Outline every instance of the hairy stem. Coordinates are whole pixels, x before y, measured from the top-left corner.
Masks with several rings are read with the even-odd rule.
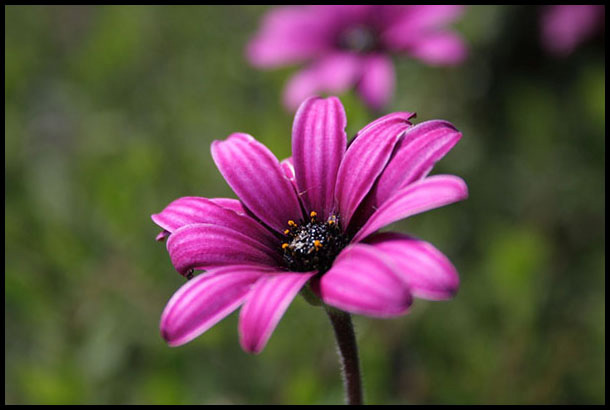
[[[363,404],[360,370],[356,340],[350,314],[325,305],[325,308],[332,324],[335,334],[341,360],[344,384],[346,395],[347,404],[354,405]]]

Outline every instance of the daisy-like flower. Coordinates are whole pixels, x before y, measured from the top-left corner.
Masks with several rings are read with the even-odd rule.
[[[431,65],[448,65],[460,63],[466,56],[466,48],[461,37],[444,27],[462,15],[463,6],[453,5],[317,5],[313,6],[287,6],[274,8],[265,16],[260,30],[247,46],[246,55],[251,64],[260,68],[270,68],[304,62],[308,62],[308,66],[291,78],[284,91],[284,104],[291,109],[296,109],[305,98],[323,92],[338,94],[354,86],[365,102],[372,108],[379,109],[390,99],[394,88],[395,76],[390,54],[394,53],[407,55]]]
[[[328,305],[346,312],[384,318],[405,314],[411,305],[413,296],[433,300],[449,299],[456,293],[459,281],[456,269],[444,255],[429,243],[400,233],[378,233],[379,229],[398,220],[467,198],[467,186],[461,178],[449,175],[427,176],[433,165],[457,143],[462,134],[450,123],[438,119],[411,126],[412,113],[397,112],[382,117],[363,128],[348,145],[345,131],[346,117],[342,103],[335,97],[325,99],[314,97],[305,101],[296,113],[292,133],[292,157],[281,162],[263,145],[247,134],[236,133],[221,141],[214,141],[211,148],[213,158],[222,175],[240,199],[187,197],[177,199],[151,219],[163,229],[157,239],[167,238],[167,247],[172,263],[178,272],[190,278],[195,270],[207,270],[183,285],[168,302],[161,319],[161,334],[171,346],[181,345],[200,335],[240,306],[239,324],[240,344],[246,352],[257,353],[262,350],[292,300],[302,289]]]
[[[604,5],[554,5],[544,7],[541,21],[541,40],[543,45],[549,53],[559,56],[566,56],[570,54],[581,44],[603,28],[605,20],[605,9]]]

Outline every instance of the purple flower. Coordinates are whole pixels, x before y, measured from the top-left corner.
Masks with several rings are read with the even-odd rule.
[[[171,346],[184,344],[201,334],[240,306],[239,329],[241,346],[248,352],[257,353],[261,351],[290,303],[299,291],[312,292],[326,304],[348,312],[376,317],[390,317],[406,313],[415,297],[438,300],[451,298],[458,289],[459,279],[455,268],[443,254],[429,243],[400,233],[376,233],[379,229],[398,220],[467,198],[467,187],[463,180],[453,175],[427,176],[433,165],[457,143],[462,134],[449,123],[438,119],[411,126],[412,113],[398,112],[384,116],[364,127],[348,145],[345,131],[346,118],[343,106],[335,96],[325,99],[315,97],[305,101],[296,113],[292,133],[293,156],[281,162],[263,145],[247,134],[235,133],[223,141],[214,141],[211,148],[213,158],[222,175],[240,199],[187,197],[177,199],[151,218],[164,230],[158,239],[168,237],[167,248],[174,267],[183,275],[191,277],[194,270],[207,270],[182,286],[169,301],[161,317],[161,334]]]
[[[543,45],[548,52],[557,56],[566,56],[570,54],[582,43],[593,35],[603,27],[605,20],[605,7],[602,5],[555,5],[545,7],[541,19],[541,40]]]
[[[247,47],[247,58],[256,67],[267,68],[308,61],[309,65],[293,77],[285,88],[284,103],[289,109],[294,109],[306,98],[321,92],[340,93],[354,86],[367,104],[379,110],[392,96],[395,81],[394,68],[388,53],[406,54],[432,65],[458,64],[466,57],[466,48],[460,37],[443,27],[460,17],[464,6],[448,5],[373,6],[369,5],[319,5],[315,6],[286,6],[273,9],[265,17],[261,29]]]

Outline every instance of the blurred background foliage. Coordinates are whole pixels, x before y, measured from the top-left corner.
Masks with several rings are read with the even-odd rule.
[[[179,196],[234,196],[210,160],[209,144],[237,130],[253,134],[282,158],[289,156],[292,115],[279,104],[282,87],[295,68],[261,72],[247,65],[242,51],[267,7],[85,7],[7,6],[5,14],[5,403],[343,403],[343,394],[332,331],[324,312],[296,298],[261,355],[251,356],[239,349],[236,313],[184,347],[168,348],[159,335],[158,324],[163,306],[184,280],[172,268],[164,245],[153,240],[158,230],[149,217]],[[605,403],[605,179],[605,54],[603,32],[566,58],[555,59],[542,52],[538,39],[540,9],[535,7],[471,6],[456,27],[468,41],[471,53],[466,63],[456,68],[433,68],[407,58],[397,58],[397,89],[389,111],[409,110],[418,112],[417,122],[437,118],[452,121],[465,137],[433,172],[461,175],[471,188],[469,200],[397,223],[395,228],[431,241],[456,264],[462,279],[459,295],[450,302],[416,301],[411,314],[388,321],[355,316],[367,403]],[[353,93],[340,96],[347,109],[349,136],[373,118]]]

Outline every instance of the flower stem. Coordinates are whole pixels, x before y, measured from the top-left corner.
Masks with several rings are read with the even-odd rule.
[[[337,343],[341,360],[347,404],[354,405],[363,404],[360,370],[356,340],[350,314],[333,308],[325,305],[325,308],[333,327]]]

